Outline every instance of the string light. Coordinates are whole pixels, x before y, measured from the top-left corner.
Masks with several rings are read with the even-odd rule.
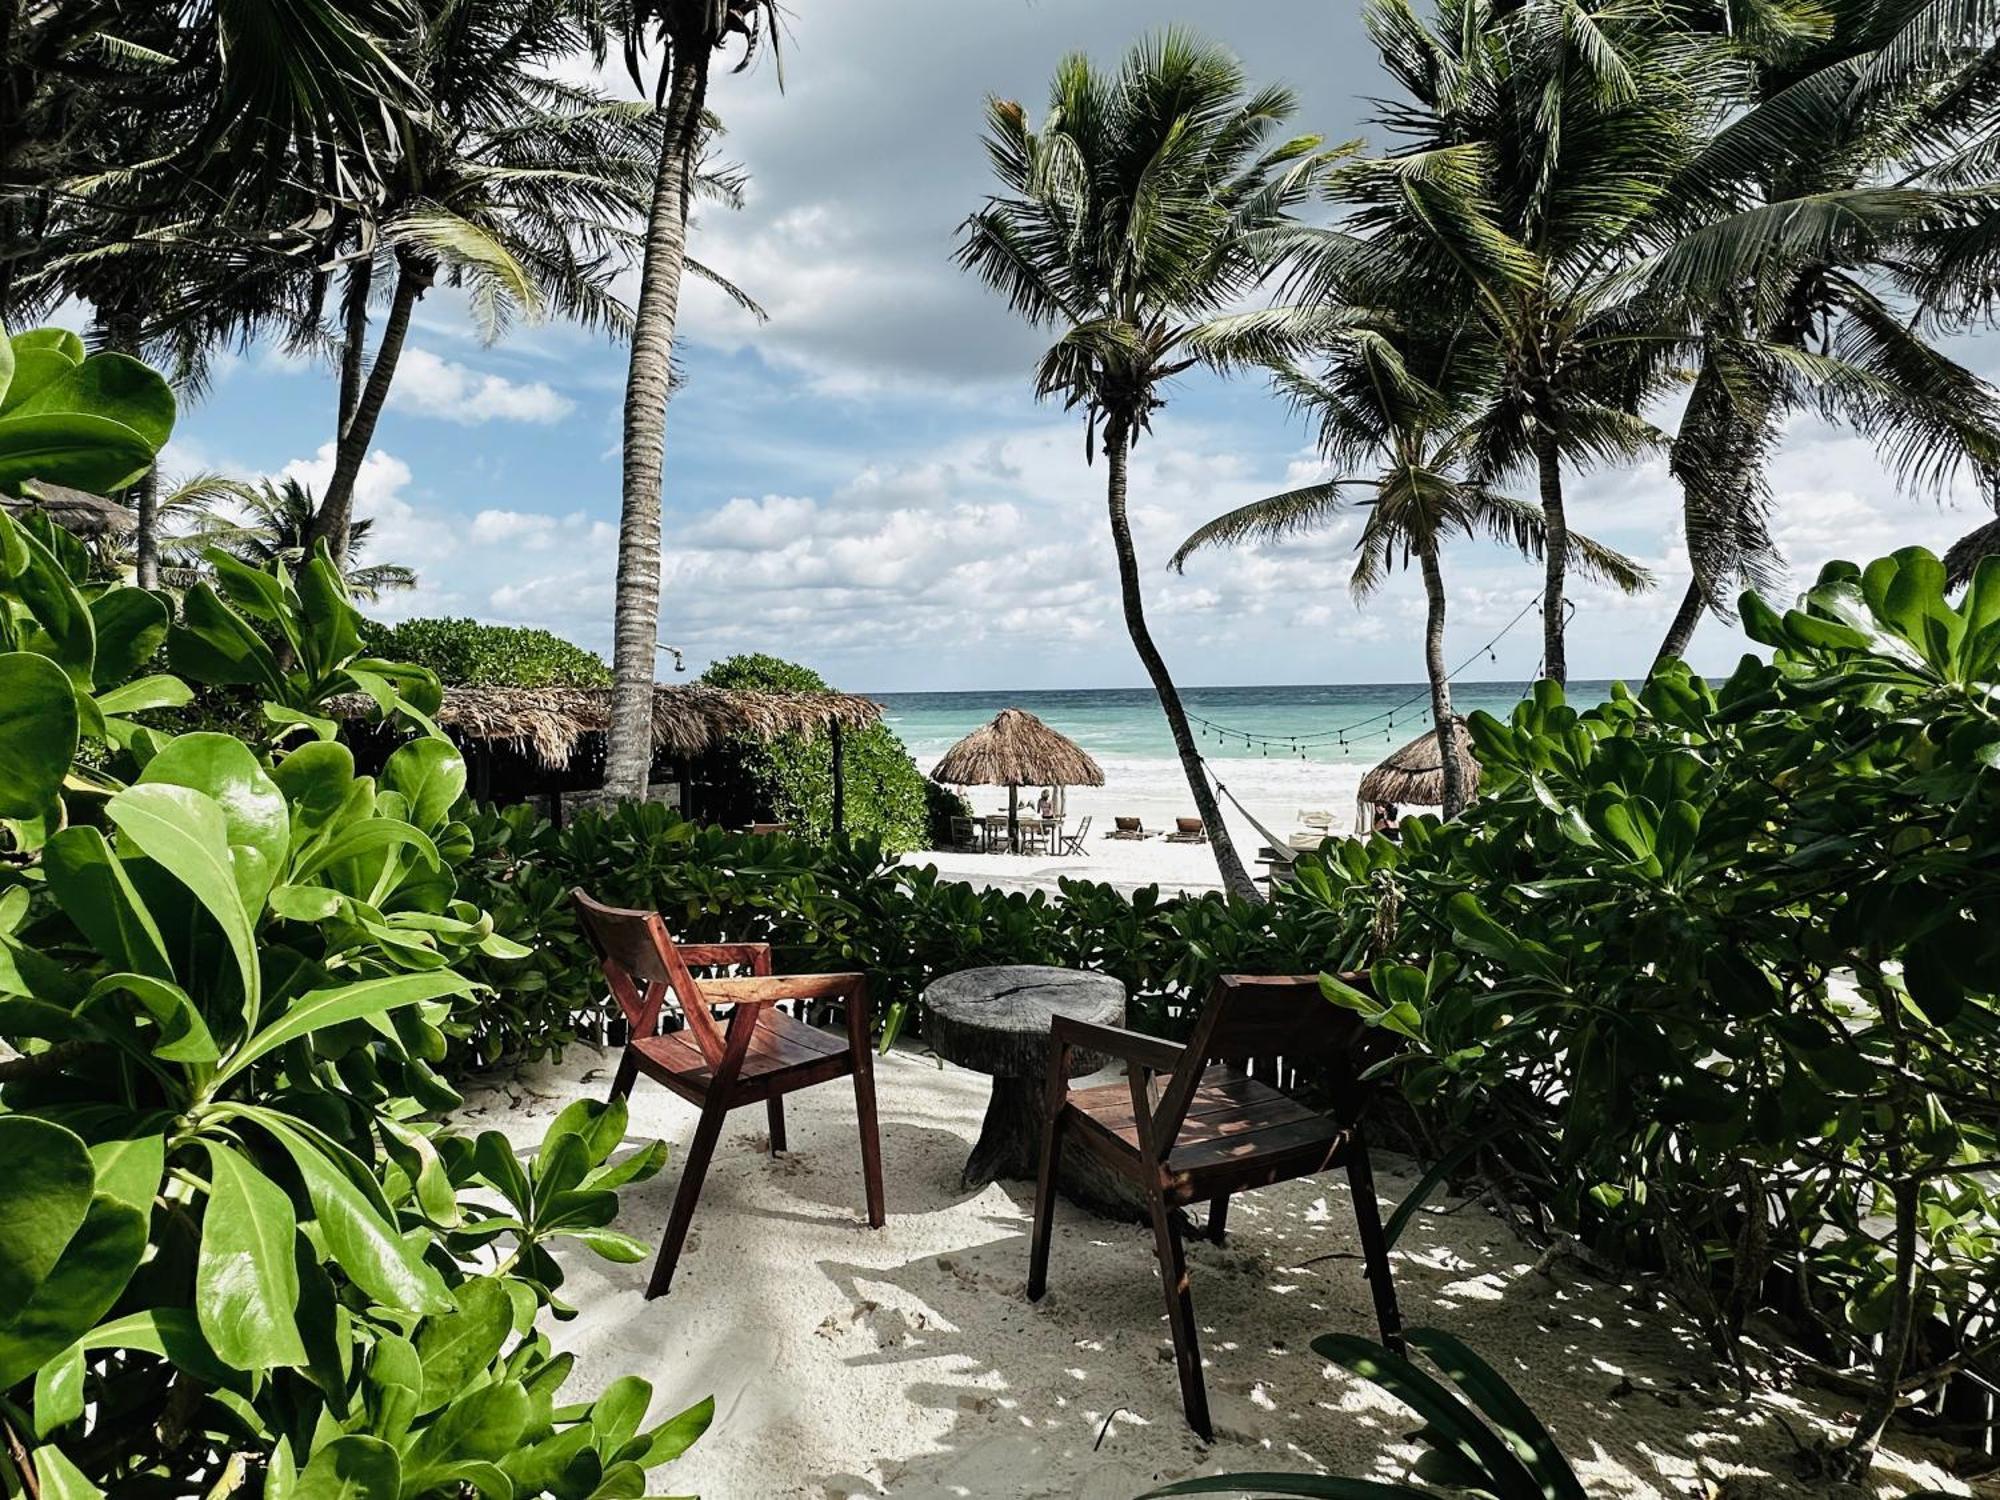
[[[1258,735],[1189,712],[1187,719],[1200,726],[1204,741],[1212,730],[1219,744],[1241,738],[1246,751],[1261,747],[1266,757],[1272,745],[1284,745],[1298,751],[1302,760],[1308,759],[1305,748],[1332,746],[1344,751],[1351,747],[1349,737],[1353,732],[1388,722],[1382,738],[1392,738],[1396,716],[1430,695],[1428,684],[1390,708],[1360,720],[1308,735]],[[1501,630],[1447,674],[1447,682],[1455,680],[1483,655],[1497,664],[1497,645],[1531,613],[1543,614],[1539,596],[1526,605]],[[1574,612],[1574,600],[1565,600],[1567,614]],[[1542,674],[1538,665],[1535,676]]]

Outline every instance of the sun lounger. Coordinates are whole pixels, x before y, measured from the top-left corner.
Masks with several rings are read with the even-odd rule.
[[[1142,840],[1153,836],[1143,828],[1141,819],[1137,817],[1119,816],[1114,819],[1114,828],[1106,832],[1105,837],[1110,839],[1133,840]]]
[[[1166,842],[1180,844],[1204,844],[1208,842],[1208,834],[1202,820],[1198,817],[1182,817],[1177,819],[1175,832],[1166,835]]]

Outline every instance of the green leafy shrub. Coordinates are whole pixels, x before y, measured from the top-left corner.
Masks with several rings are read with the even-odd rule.
[[[842,734],[844,817],[847,832],[876,840],[892,854],[929,846],[931,827],[931,799],[927,782],[892,729],[880,723]],[[791,734],[767,743],[745,740],[719,751],[723,777],[740,777],[751,801],[805,837],[826,838],[832,830],[833,780],[829,736]],[[715,663],[702,674],[701,682],[714,687],[797,693],[829,691],[829,684],[812,669],[764,654],[746,654]]]
[[[0,1039],[0,1153],[0,1410],[8,1491],[53,1497],[262,1495],[390,1500],[633,1495],[707,1426],[708,1402],[648,1429],[646,1383],[620,1379],[587,1405],[557,1404],[572,1364],[536,1325],[545,1311],[561,1315],[558,1239],[628,1262],[646,1248],[612,1230],[619,1187],[659,1171],[658,1143],[611,1161],[626,1129],[622,1106],[572,1105],[525,1165],[497,1132],[468,1143],[434,1121],[459,1098],[439,1073],[454,1005],[475,993],[464,964],[523,956],[459,890],[455,866],[469,853],[462,759],[445,739],[419,732],[367,778],[311,711],[331,691],[356,687],[420,730],[428,675],[356,656],[357,619],[323,555],[298,576],[227,571],[184,626],[170,626],[158,597],[127,587],[82,592],[49,546],[0,515]],[[136,676],[165,637],[178,667],[272,690],[267,739],[159,732],[141,717],[189,698],[179,676]],[[280,666],[252,618],[286,641],[292,664]]]
[[[1259,906],[1216,895],[1163,897],[1152,887],[1128,896],[1109,885],[1065,879],[1058,893],[989,891],[895,862],[873,838],[806,839],[739,834],[686,821],[660,804],[635,805],[578,813],[560,831],[526,807],[484,808],[469,816],[475,852],[463,871],[469,896],[493,914],[498,932],[533,941],[537,952],[513,966],[504,992],[467,1014],[463,1056],[467,1065],[558,1050],[602,1017],[606,999],[567,899],[573,885],[616,904],[660,910],[676,936],[689,941],[770,941],[780,968],[794,972],[857,969],[867,972],[890,1035],[902,1025],[925,983],[947,972],[986,964],[1043,963],[1100,969],[1123,979],[1132,995],[1131,1022],[1164,1035],[1185,1026],[1190,1004],[1219,972],[1315,972],[1343,933],[1326,868],[1308,856],[1297,885]]]
[[[1987,1172],[2000,1147],[2000,560],[1987,559],[1955,608],[1936,559],[1912,548],[1869,565],[1830,564],[1798,608],[1781,615],[1747,596],[1745,626],[1773,655],[1749,658],[1717,689],[1674,664],[1646,686],[1580,715],[1547,683],[1505,723],[1475,715],[1471,728],[1485,773],[1480,802],[1459,822],[1406,821],[1403,846],[1345,844],[1338,860],[1350,936],[1386,935],[1370,998],[1329,983],[1334,997],[1408,1040],[1403,1083],[1450,1139],[1479,1141],[1491,1184],[1524,1217],[1579,1236],[1599,1253],[1665,1269],[1727,1357],[1755,1311],[1778,1310],[1821,1361],[1866,1372],[1853,1434],[1830,1466],[1848,1474],[1864,1469],[1892,1412],[1935,1395],[1961,1365],[1995,1378],[1989,1321],[2000,1302],[2000,1205]]]
[[[487,624],[468,618],[415,618],[389,626],[366,622],[363,636],[372,654],[428,668],[446,685],[532,688],[556,686],[603,688],[611,686],[610,670],[597,655],[548,630]]]

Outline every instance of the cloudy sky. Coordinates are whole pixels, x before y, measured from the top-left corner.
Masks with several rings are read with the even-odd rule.
[[[1299,92],[1299,126],[1338,141],[1368,134],[1368,94],[1380,86],[1352,5],[1265,0],[1253,6],[1134,0],[816,0],[788,16],[782,93],[768,60],[742,75],[718,74],[711,101],[752,184],[742,213],[709,212],[696,227],[695,253],[751,292],[771,315],[762,326],[699,286],[683,302],[681,358],[689,381],[669,410],[662,638],[686,649],[691,670],[736,651],[764,650],[812,663],[840,686],[860,691],[1138,685],[1145,681],[1122,629],[1103,514],[1102,467],[1086,466],[1081,419],[1033,402],[1029,374],[1039,337],[950,261],[956,228],[989,186],[979,136],[983,96],[999,92],[1040,110],[1053,64],[1076,48],[1108,62],[1146,28],[1183,20],[1234,48],[1256,81],[1283,79]],[[484,347],[450,291],[425,299],[360,487],[359,507],[377,521],[370,557],[415,565],[423,585],[378,609],[385,616],[448,614],[547,627],[601,651],[609,641],[620,476],[617,449],[624,350],[559,324],[520,328]],[[1163,562],[1190,528],[1218,512],[1320,475],[1302,430],[1256,381],[1185,376],[1134,457],[1131,504],[1156,634],[1185,684],[1411,681],[1420,676],[1421,592],[1404,577],[1359,611],[1345,591],[1354,521],[1272,548],[1211,555],[1172,577]],[[1775,467],[1782,542],[1803,578],[1829,556],[1867,557],[1913,541],[1940,548],[1976,522],[1974,496],[1898,496],[1862,440],[1804,423]],[[332,377],[327,369],[255,351],[228,363],[205,403],[185,415],[167,466],[296,475],[320,486],[331,471]],[[1635,601],[1581,589],[1570,668],[1580,678],[1642,672],[1685,582],[1673,489],[1661,469],[1575,479],[1571,523],[1652,563],[1663,586]],[[1470,655],[1534,598],[1537,568],[1478,544],[1448,556],[1454,656]],[[1527,676],[1540,656],[1532,617],[1507,636],[1479,677]],[[1697,665],[1726,670],[1744,643],[1730,627],[1710,621],[1695,644]]]

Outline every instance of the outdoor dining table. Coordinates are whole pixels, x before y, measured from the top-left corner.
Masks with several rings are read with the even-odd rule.
[[[1052,850],[1055,839],[1059,838],[1064,819],[1060,817],[1045,819],[1033,814],[1020,814],[1015,821],[1024,844],[1032,845],[1046,833],[1050,835]],[[978,821],[983,830],[986,850],[992,852],[1006,845],[1008,838],[1008,814],[1002,812],[987,815]]]
[[[946,1061],[995,1077],[979,1139],[962,1170],[961,1182],[965,1187],[982,1187],[1000,1178],[1033,1181],[1039,1170],[1042,1132],[1049,1110],[1047,1079],[1052,1019],[1058,1015],[1118,1027],[1125,1023],[1126,992],[1122,981],[1105,974],[1043,966],[1012,965],[969,969],[937,978],[923,991],[925,1037],[934,1053]],[[1098,1214],[1135,1219],[1144,1213],[1144,1202],[1124,1178],[1106,1170],[1089,1151],[1073,1150],[1063,1153],[1057,1183],[1071,1201]],[[1105,1068],[1110,1059],[1078,1048],[1070,1054],[1068,1076],[1081,1077]]]

